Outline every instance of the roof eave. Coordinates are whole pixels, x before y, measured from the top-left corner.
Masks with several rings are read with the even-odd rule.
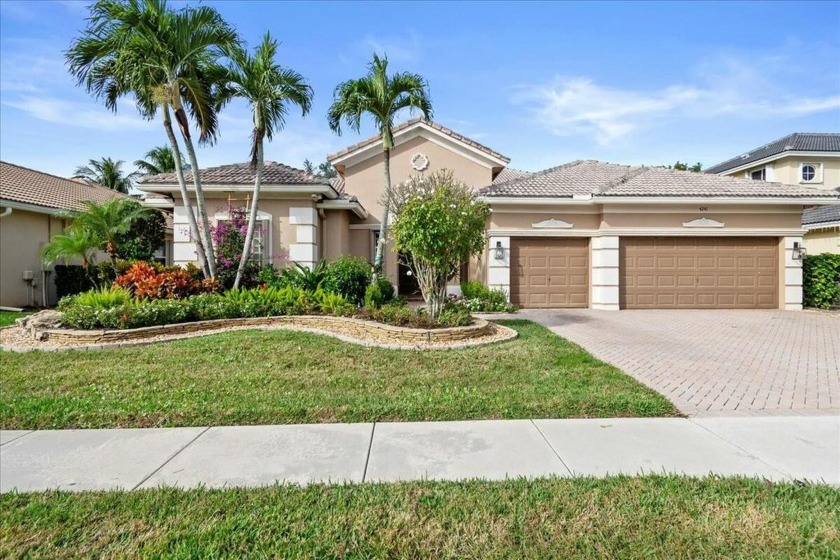
[[[56,216],[66,216],[73,212],[73,209],[52,207],[45,206],[28,203],[20,202],[8,199],[0,199],[0,207],[8,208],[12,209]]]
[[[840,152],[828,151],[814,151],[793,150],[789,151],[785,151],[757,160],[751,162],[717,171],[711,171],[716,167],[723,164],[717,164],[704,171],[709,174],[717,175],[735,173],[749,169],[756,166],[773,162],[786,157],[840,157]]]
[[[261,188],[262,192],[275,192],[293,194],[320,194],[332,199],[339,198],[339,194],[331,185],[325,184],[263,184]],[[202,189],[206,192],[253,192],[253,184],[203,184]],[[160,183],[137,184],[137,189],[143,192],[156,193],[171,193],[180,192],[180,187],[176,184]],[[194,193],[194,188],[188,190]]]

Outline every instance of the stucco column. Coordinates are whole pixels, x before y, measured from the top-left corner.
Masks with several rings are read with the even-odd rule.
[[[619,310],[619,236],[603,236],[591,238],[591,300],[590,305],[592,309],[607,310]]]
[[[803,285],[802,260],[793,260],[793,254],[794,244],[798,242],[800,247],[804,246],[802,237],[798,236],[791,236],[789,237],[784,237],[784,284],[781,296],[783,299],[783,308],[787,310],[801,310],[803,302],[802,283]]]
[[[289,207],[289,223],[295,226],[295,243],[289,244],[289,260],[312,270],[318,260],[318,241],[317,229],[318,217],[317,210],[312,207]]]
[[[491,289],[502,289],[506,294],[510,302],[510,237],[489,236],[488,261],[488,287]],[[504,250],[504,255],[502,259],[498,259],[496,255],[496,247],[499,242]]]
[[[192,239],[186,207],[182,206],[174,206],[173,211],[173,242],[172,259],[173,265],[183,267],[190,263],[196,263],[198,259],[196,245]]]

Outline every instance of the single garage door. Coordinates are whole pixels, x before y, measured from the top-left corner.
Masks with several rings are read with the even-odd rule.
[[[588,308],[589,288],[589,238],[512,238],[511,243],[511,300],[515,305],[526,308]]]
[[[623,237],[620,241],[620,307],[628,309],[655,308],[776,308],[778,304],[778,238],[747,238],[725,237],[715,238]]]

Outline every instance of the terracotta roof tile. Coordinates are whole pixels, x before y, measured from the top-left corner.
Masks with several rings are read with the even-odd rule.
[[[485,153],[491,156],[502,160],[506,163],[510,161],[509,158],[492,149],[435,122],[416,117],[409,120],[398,125],[391,130],[394,135],[403,130],[420,122],[424,122],[428,126],[438,131]],[[327,159],[330,161],[381,140],[381,135],[377,134],[368,138],[356,143],[328,156]]]
[[[102,203],[115,198],[129,198],[128,196],[88,181],[63,178],[6,162],[0,162],[0,199],[58,210],[84,210],[83,201]]]
[[[522,197],[629,196],[674,197],[685,196],[718,198],[737,197],[801,197],[838,199],[838,193],[807,187],[787,185],[746,179],[667,169],[614,164],[595,161],[576,161],[505,182],[496,182],[478,191],[485,197]]]
[[[330,185],[330,180],[277,162],[267,161],[264,168],[263,179],[263,185]],[[200,169],[200,175],[202,183],[213,184],[253,184],[255,177],[255,171],[251,168],[250,163],[238,163]],[[140,181],[140,185],[159,184],[177,184],[177,175],[173,172],[143,177]],[[187,171],[184,175],[186,183],[191,184],[193,179],[191,171]]]

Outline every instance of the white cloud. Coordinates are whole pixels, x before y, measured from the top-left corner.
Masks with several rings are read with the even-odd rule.
[[[37,119],[51,123],[104,131],[137,130],[149,130],[155,125],[151,122],[143,119],[135,113],[130,113],[134,108],[124,108],[116,113],[111,112],[104,108],[96,108],[87,103],[59,99],[52,97],[38,97],[25,95],[14,101],[2,101],[3,105],[22,111]]]
[[[521,87],[513,99],[514,103],[528,105],[535,121],[553,134],[560,136],[590,136],[604,147],[641,129],[654,127],[670,118],[699,119],[726,117],[743,120],[798,117],[840,109],[840,95],[797,94],[794,87],[784,87],[794,81],[789,75],[776,79],[789,65],[788,57],[775,55],[764,60],[746,60],[733,56],[704,60],[695,70],[691,80],[652,90],[599,83],[588,77],[558,77],[548,83]]]
[[[381,56],[387,55],[390,60],[400,62],[415,62],[420,58],[421,48],[421,41],[419,35],[416,31],[411,30],[408,33],[397,36],[384,36],[378,37],[371,35],[366,36],[360,43],[361,48],[367,51],[368,56],[375,53]]]

